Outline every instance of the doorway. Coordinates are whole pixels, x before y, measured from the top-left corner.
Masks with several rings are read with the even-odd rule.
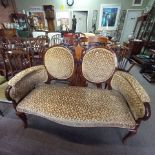
[[[73,16],[74,14],[77,21],[76,26],[76,32],[80,32],[84,33],[87,32],[87,23],[88,11],[73,11]]]
[[[128,10],[126,16],[124,23],[123,29],[120,42],[121,42],[122,45],[124,43],[122,42],[126,42],[128,41],[128,37],[134,30],[135,25],[137,20],[137,17],[141,16],[143,12],[143,10]]]

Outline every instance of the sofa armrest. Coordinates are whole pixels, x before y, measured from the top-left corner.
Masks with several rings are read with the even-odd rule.
[[[125,98],[132,113],[136,121],[137,120],[143,118],[147,115],[149,115],[145,113],[147,112],[146,108],[146,104],[147,102],[149,106],[150,99],[148,95],[144,89],[134,77],[128,73],[121,71],[116,71],[112,79],[111,84],[112,88],[120,92]]]
[[[22,71],[17,74],[11,79],[10,79],[8,83],[8,87],[6,93],[6,97],[10,100],[15,101],[17,103],[23,98],[34,88],[38,85],[42,83],[47,81],[48,77],[47,72],[44,66],[42,65],[39,66],[31,67]]]

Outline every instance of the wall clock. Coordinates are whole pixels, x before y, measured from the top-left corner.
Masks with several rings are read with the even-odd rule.
[[[8,0],[1,0],[2,5],[6,8],[9,4]]]
[[[74,0],[67,0],[67,5],[72,6],[74,4]]]

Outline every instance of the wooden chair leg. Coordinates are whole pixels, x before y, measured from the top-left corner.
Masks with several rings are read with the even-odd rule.
[[[0,115],[3,116],[4,116],[1,110],[0,111]]]
[[[137,130],[139,126],[140,122],[139,124],[138,122],[134,129],[130,129],[130,131],[126,134],[122,140],[122,141],[125,145],[127,143],[127,139],[130,137],[134,136],[137,132]]]
[[[22,120],[24,124],[24,128],[27,128],[27,118],[25,114],[26,113],[16,112],[16,115]]]
[[[127,139],[132,136],[133,136],[138,132],[135,130],[131,130],[128,132],[129,133],[125,135],[122,141],[125,145],[127,143]]]

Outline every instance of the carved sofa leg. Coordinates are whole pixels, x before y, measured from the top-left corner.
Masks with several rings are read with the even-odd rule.
[[[136,122],[136,125],[134,129],[130,129],[130,130],[126,136],[125,134],[125,136],[122,140],[123,143],[125,144],[128,138],[136,134],[137,132],[138,127],[139,127],[142,120],[145,121],[149,119],[151,115],[151,111],[150,104],[146,102],[144,103],[145,109],[145,114],[143,118],[139,118]]]
[[[4,116],[1,110],[0,111],[0,115],[3,116]]]
[[[23,122],[24,124],[24,128],[27,128],[27,115],[26,117],[25,113],[22,113],[17,111],[16,114]]]
[[[132,136],[133,136],[137,133],[137,129],[131,129],[124,137],[122,140],[122,141],[125,145],[127,143],[127,139]]]
[[[18,104],[17,102],[10,97],[10,91],[12,87],[13,86],[8,86],[5,92],[5,94],[6,98],[10,101],[12,101],[13,106],[16,112],[16,115],[22,120],[24,124],[24,128],[27,128],[27,118],[25,114],[26,113],[18,112],[16,109],[16,108]]]

